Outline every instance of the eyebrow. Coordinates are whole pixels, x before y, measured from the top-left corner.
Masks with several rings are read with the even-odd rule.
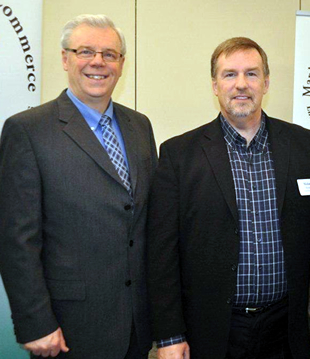
[[[245,72],[254,71],[260,71],[260,68],[258,67],[249,67],[251,68],[247,68],[246,67]],[[228,69],[223,69],[222,72],[239,72],[236,69],[232,68],[231,69],[227,68]]]
[[[86,45],[81,45],[77,47],[77,49],[80,48],[86,48],[95,50],[96,49],[92,46]],[[112,48],[102,48],[102,50],[113,51],[117,52],[117,50]]]

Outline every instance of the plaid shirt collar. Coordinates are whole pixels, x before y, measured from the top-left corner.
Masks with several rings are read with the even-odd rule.
[[[224,117],[221,113],[220,115],[221,126],[224,134],[225,140],[230,147],[234,149],[241,146],[246,147],[247,143],[245,138],[240,135],[230,124]],[[260,152],[266,151],[268,132],[267,134],[265,114],[262,113],[261,121],[261,125],[251,142],[248,148],[256,148],[257,151]]]

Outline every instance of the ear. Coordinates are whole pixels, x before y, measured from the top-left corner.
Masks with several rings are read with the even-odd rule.
[[[63,69],[66,71],[68,71],[68,52],[65,50],[63,48],[61,53],[62,55],[62,61]]]
[[[264,80],[264,94],[266,94],[268,92],[270,81],[269,75],[265,77]]]
[[[215,95],[216,96],[218,96],[217,82],[215,78],[213,78],[212,81],[212,88]]]

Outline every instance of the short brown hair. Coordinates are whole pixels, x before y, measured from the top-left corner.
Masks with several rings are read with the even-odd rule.
[[[232,54],[238,51],[243,50],[256,49],[259,53],[262,59],[263,65],[264,77],[268,76],[270,72],[269,70],[268,59],[266,54],[264,50],[254,41],[248,38],[244,37],[234,37],[223,42],[216,48],[212,55],[211,60],[211,73],[212,79],[215,79],[217,70],[217,62],[221,54],[223,54],[227,56]]]

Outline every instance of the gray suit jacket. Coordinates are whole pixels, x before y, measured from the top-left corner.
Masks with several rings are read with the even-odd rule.
[[[3,129],[0,152],[0,269],[10,302],[15,330],[18,342],[25,343],[42,337],[61,327],[70,350],[69,354],[58,357],[70,358],[115,359],[124,357],[128,348],[133,320],[135,326],[141,351],[146,353],[151,346],[145,278],[145,225],[147,210],[146,205],[150,181],[156,165],[157,156],[151,125],[145,116],[118,104],[114,106],[124,140],[129,164],[134,196],[134,213],[131,209],[129,196],[107,154],[71,100],[64,91],[56,100],[16,115],[7,120]]]

